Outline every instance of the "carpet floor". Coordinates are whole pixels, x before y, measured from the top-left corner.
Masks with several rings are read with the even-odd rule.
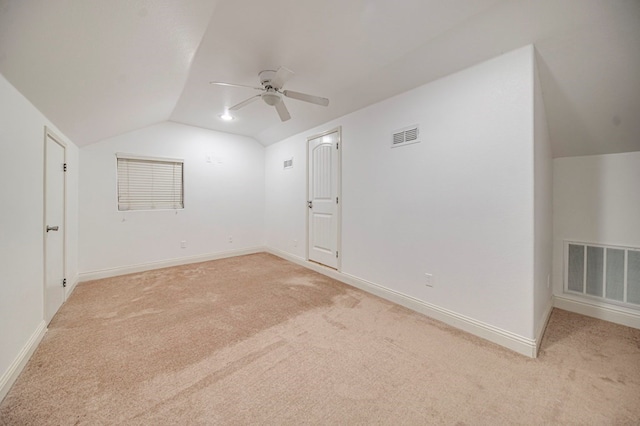
[[[554,309],[537,360],[528,358],[271,255],[256,254],[81,283],[50,324],[47,335],[0,406],[0,425],[196,424],[603,424],[640,424],[640,330],[638,330]]]

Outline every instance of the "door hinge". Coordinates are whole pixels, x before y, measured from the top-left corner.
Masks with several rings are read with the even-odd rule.
[[[67,172],[67,163],[63,163],[63,171],[66,172]]]
[[[62,286],[66,288],[67,280],[66,278],[63,278],[62,282]]]
[[[338,258],[339,253],[340,252],[336,251],[336,258]]]
[[[336,145],[336,149],[339,149],[339,144],[337,141]]]
[[[339,198],[337,196],[336,198],[336,204],[340,203],[339,202]]]

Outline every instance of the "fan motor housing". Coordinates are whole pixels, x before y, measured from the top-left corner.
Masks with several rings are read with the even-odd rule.
[[[273,70],[263,70],[258,74],[260,81],[263,86],[269,85],[269,84],[274,77],[277,71]]]

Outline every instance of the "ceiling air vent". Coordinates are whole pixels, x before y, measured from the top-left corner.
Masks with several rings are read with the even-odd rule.
[[[397,147],[420,142],[419,137],[419,125],[415,125],[396,130],[393,134],[392,143],[391,147]]]

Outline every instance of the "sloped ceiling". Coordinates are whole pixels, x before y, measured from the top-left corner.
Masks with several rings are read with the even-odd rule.
[[[325,0],[321,1],[279,0],[99,0],[0,0],[0,72],[53,122],[78,145],[86,145],[117,134],[167,120],[254,137],[265,146],[355,110],[527,44],[535,44],[554,157],[640,151],[640,0],[541,0],[519,1],[481,0]],[[293,118],[283,124],[273,109],[258,101],[234,113],[237,119],[225,123],[217,117],[226,108],[256,94],[250,89],[208,85],[213,80],[257,86],[257,72],[283,65],[295,72],[285,88],[328,97],[332,103],[326,108],[289,99],[285,100]]]

